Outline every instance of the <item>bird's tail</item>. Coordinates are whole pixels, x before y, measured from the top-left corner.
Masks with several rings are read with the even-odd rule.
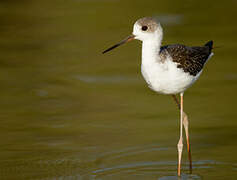
[[[210,52],[213,48],[213,41],[211,41],[213,40],[209,41],[204,45],[208,47],[209,47]]]

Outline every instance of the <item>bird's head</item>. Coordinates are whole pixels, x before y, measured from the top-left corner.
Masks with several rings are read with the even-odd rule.
[[[119,46],[135,39],[141,40],[142,41],[151,40],[162,39],[163,33],[161,25],[157,21],[155,18],[149,17],[145,17],[136,21],[133,27],[133,31],[132,35],[128,36],[127,38],[111,47],[104,51],[102,52],[105,53]]]
[[[144,17],[146,18],[142,18],[136,21],[133,27],[133,34],[135,37],[133,38],[143,41],[151,39],[157,38],[157,36],[159,36],[163,34],[162,28],[160,24],[155,18],[149,17]]]

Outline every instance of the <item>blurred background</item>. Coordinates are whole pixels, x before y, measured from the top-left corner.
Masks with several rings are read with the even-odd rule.
[[[193,175],[188,175],[188,168],[186,146],[184,146],[183,163],[183,179],[237,179],[237,133],[236,104],[237,76],[236,35],[237,31],[236,14],[237,1],[233,0],[220,1],[202,0],[197,1],[193,0],[171,1],[148,0],[144,1],[138,0],[54,0],[50,1],[44,0],[0,0],[0,79],[1,83],[0,94],[0,179],[99,179],[104,180],[137,179],[176,179],[177,157],[176,145],[179,137],[179,115],[178,110],[171,97],[157,94],[148,88],[140,73],[141,55],[141,42],[134,41],[117,49],[110,53],[102,55],[102,51],[124,38],[132,32],[133,23],[138,19],[145,16],[155,16],[159,18],[164,30],[164,44],[180,43],[188,45],[202,45],[209,40],[214,40],[214,46],[219,47],[213,50],[215,54],[207,64],[201,77],[185,94],[184,108],[190,119],[190,131],[193,160]]]

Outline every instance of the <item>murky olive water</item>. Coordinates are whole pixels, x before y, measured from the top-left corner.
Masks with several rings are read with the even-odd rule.
[[[105,55],[100,54],[104,49],[122,39],[131,33],[133,23],[139,18],[145,16],[158,16],[164,28],[164,44],[179,43],[190,45],[201,45],[210,40],[214,40],[215,51],[215,55],[208,63],[200,79],[196,84],[185,93],[185,110],[188,114],[190,119],[190,125],[193,161],[193,175],[188,175],[187,153],[185,148],[183,159],[183,171],[182,179],[237,179],[237,130],[236,110],[237,70],[237,59],[236,52],[237,44],[236,1],[195,1],[189,0],[181,1],[168,1],[148,0],[144,1],[108,0],[83,0],[25,1],[1,0],[0,5],[0,77],[1,83],[0,94],[0,115],[1,121],[0,146],[0,179],[114,179],[151,179],[168,180],[177,179],[176,175],[177,153],[176,147],[179,131],[179,114],[171,97],[157,94],[148,89],[140,73],[141,43],[134,41]]]

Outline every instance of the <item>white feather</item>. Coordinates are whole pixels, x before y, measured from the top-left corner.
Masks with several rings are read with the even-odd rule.
[[[180,68],[177,67],[177,63],[173,62],[171,57],[169,55],[163,62],[159,55],[159,51],[161,46],[161,42],[163,37],[163,32],[161,26],[159,25],[155,32],[148,33],[142,32],[139,24],[135,23],[133,29],[133,33],[135,37],[143,42],[142,47],[142,56],[141,71],[144,78],[148,84],[150,88],[159,93],[166,94],[173,94],[182,93],[196,81],[200,77],[202,70],[195,76],[188,74],[190,73],[185,72]],[[208,58],[209,60],[213,54],[212,52]]]

